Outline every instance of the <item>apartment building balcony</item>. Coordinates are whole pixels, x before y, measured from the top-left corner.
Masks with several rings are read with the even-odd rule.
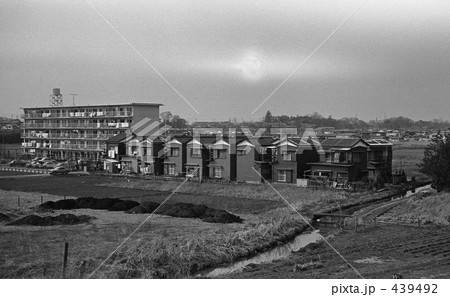
[[[57,129],[125,129],[130,127],[130,125],[127,121],[126,123],[98,123],[94,124],[68,123],[57,123],[59,124],[51,123],[35,123],[37,124],[29,123],[24,123],[24,129],[34,129],[38,128]]]
[[[71,112],[69,113],[41,113],[29,114],[25,114],[23,118],[26,119],[44,119],[65,118],[100,118],[115,117],[119,118],[124,117],[133,117],[133,112]]]
[[[32,148],[44,150],[50,150],[48,149],[55,150],[66,150],[87,151],[94,151],[103,152],[105,147],[92,145],[72,144],[67,144],[63,145],[59,144],[43,144],[41,145],[37,144],[34,146],[26,146],[26,148]]]
[[[114,135],[110,134],[96,135],[94,134],[90,135],[76,134],[78,133],[71,134],[73,133],[67,134],[44,134],[46,135],[38,134],[33,134],[29,133],[23,134],[22,132],[21,137],[21,138],[26,139],[35,139],[39,140],[46,139],[52,140],[50,139],[69,140],[106,140],[114,136]]]

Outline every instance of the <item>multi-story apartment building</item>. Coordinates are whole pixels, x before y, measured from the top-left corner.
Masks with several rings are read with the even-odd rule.
[[[126,104],[95,105],[77,106],[58,106],[46,107],[24,108],[23,143],[25,153],[36,156],[47,156],[58,159],[78,159],[99,160],[103,154],[106,154],[106,140],[128,129],[134,124],[147,117],[155,121],[159,121],[159,107],[163,104],[155,103],[130,103]]]

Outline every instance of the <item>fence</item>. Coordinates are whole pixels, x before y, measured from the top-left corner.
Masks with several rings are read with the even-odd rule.
[[[48,174],[49,170],[45,169],[38,169],[18,167],[5,167],[1,166],[0,168],[0,172],[1,171],[20,172],[38,174]]]

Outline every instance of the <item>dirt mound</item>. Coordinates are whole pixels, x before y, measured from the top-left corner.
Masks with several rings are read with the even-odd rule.
[[[10,217],[9,216],[2,213],[0,213],[0,222],[2,222],[10,220]]]
[[[73,199],[66,199],[68,200],[48,201],[40,205],[40,208],[58,210],[66,210],[77,209],[78,207],[77,202]]]
[[[109,207],[109,211],[127,211],[136,207],[140,205],[138,202],[130,200],[123,200],[125,201],[120,201],[115,203],[110,209]]]
[[[203,221],[211,223],[242,223],[244,220],[238,216],[235,215],[227,212],[228,211],[213,209],[209,208],[204,214],[201,218]]]
[[[40,209],[65,210],[77,209],[84,208],[101,210],[124,211],[128,210],[140,204],[136,202],[129,200],[123,200],[115,198],[103,198],[83,197],[79,197],[81,198],[53,201],[49,201],[44,203],[39,206]]]
[[[173,204],[165,204],[160,207],[156,212],[156,214],[165,215],[174,217],[189,218],[199,218],[206,222],[213,223],[242,223],[243,219],[224,210],[219,210],[208,207],[204,205],[200,205],[185,203],[175,203]],[[129,213],[152,213],[158,208],[160,204],[152,202],[148,202],[137,206],[126,212]]]
[[[130,213],[151,213],[160,206],[160,204],[153,202],[145,202],[125,212]]]
[[[50,216],[42,217],[35,215],[29,215],[17,220],[10,223],[7,225],[27,225],[40,226],[63,225],[74,225],[76,224],[87,223],[96,218],[84,215],[78,216],[71,214],[62,214],[54,217]]]
[[[162,205],[160,209],[158,209],[156,213],[159,214],[171,216],[175,217],[190,218],[202,218],[205,213],[208,209],[208,207],[204,205],[198,205],[186,203],[176,203],[174,204],[166,204]]]
[[[29,215],[22,218],[12,222],[7,225],[24,225],[43,226],[47,226],[48,224],[48,220],[47,220],[42,217],[35,215]]]

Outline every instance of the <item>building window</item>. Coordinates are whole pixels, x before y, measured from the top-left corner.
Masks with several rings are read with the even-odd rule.
[[[179,156],[179,148],[172,148],[170,149],[171,151],[171,156],[175,156],[175,157]]]
[[[294,159],[293,157],[294,153],[292,152],[283,151],[281,152],[282,160],[285,161],[290,161]]]
[[[278,181],[282,182],[286,182],[287,180],[287,170],[279,170],[278,175]]]
[[[247,150],[245,149],[237,149],[236,152],[237,155],[240,156],[247,155]]]
[[[197,148],[192,148],[191,151],[191,157],[194,158],[201,158],[201,149]]]
[[[222,178],[222,171],[221,167],[214,167],[213,176],[215,178]]]
[[[186,175],[194,177],[198,177],[199,175],[200,168],[196,166],[190,166],[192,167],[187,167],[186,170]]]
[[[175,164],[169,164],[168,169],[168,174],[171,175],[175,175]]]

